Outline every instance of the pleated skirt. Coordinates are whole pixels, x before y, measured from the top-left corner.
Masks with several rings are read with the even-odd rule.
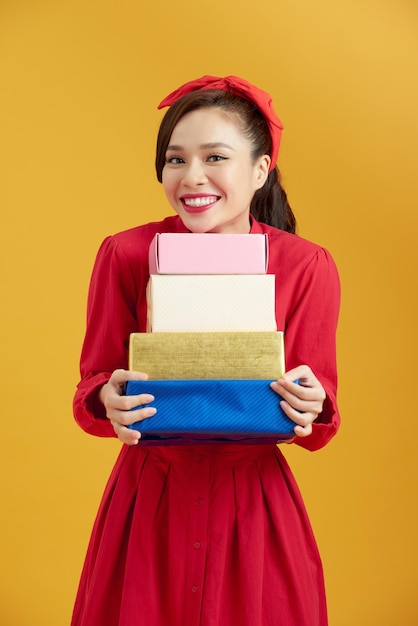
[[[274,445],[219,445],[139,446],[123,447],[108,482],[96,519],[87,553],[74,608],[71,626],[327,626],[325,594],[321,561],[299,489],[279,448]]]

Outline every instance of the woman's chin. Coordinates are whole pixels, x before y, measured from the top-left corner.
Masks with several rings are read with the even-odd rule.
[[[202,233],[209,232],[216,228],[216,223],[213,219],[209,219],[203,214],[190,214],[186,212],[182,212],[179,216],[185,226],[189,230],[194,233]]]

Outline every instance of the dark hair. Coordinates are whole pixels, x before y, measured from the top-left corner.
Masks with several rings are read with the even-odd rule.
[[[165,164],[166,152],[173,130],[182,117],[192,111],[207,107],[217,107],[234,117],[244,134],[253,145],[252,156],[254,160],[265,154],[271,154],[271,138],[267,124],[263,116],[253,104],[229,92],[213,89],[192,92],[182,97],[169,108],[161,123],[158,135],[155,164],[158,182],[162,182],[162,172]],[[280,172],[276,166],[269,174],[264,186],[255,193],[250,206],[250,211],[255,219],[285,231],[295,233],[296,229],[296,219],[288,202],[286,193],[281,184]]]

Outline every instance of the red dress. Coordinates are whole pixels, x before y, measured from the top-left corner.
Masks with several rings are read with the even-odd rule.
[[[90,541],[74,609],[73,626],[327,626],[325,595],[321,562],[301,496],[288,466],[277,445],[212,444],[175,446],[140,445],[123,446],[104,493]],[[81,358],[81,379],[74,400],[75,419],[86,432],[100,436],[115,436],[96,394],[115,368],[127,368],[128,337],[131,332],[145,331],[146,317],[145,289],[148,278],[148,248],[155,232],[188,232],[179,218],[173,215],[158,223],[147,224],[107,238],[99,249],[89,291],[87,330]],[[328,393],[323,409],[309,437],[296,439],[296,443],[312,451],[325,445],[338,430],[339,416],[336,401],[335,333],[339,307],[339,281],[334,263],[326,250],[301,238],[253,221],[251,233],[269,233],[269,273],[276,274],[276,315],[278,329],[285,331],[287,369],[308,363]]]

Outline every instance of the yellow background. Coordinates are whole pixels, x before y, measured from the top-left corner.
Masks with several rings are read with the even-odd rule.
[[[331,626],[414,626],[418,625],[417,464],[416,441],[417,281],[418,9],[414,0],[290,0],[256,3],[251,0],[169,1],[113,0],[38,1],[2,0],[0,4],[1,414],[0,623],[5,626],[58,626],[68,624],[88,537],[104,484],[119,448],[118,441],[97,439],[84,434],[72,421],[71,400],[78,377],[78,358],[83,334],[87,285],[96,250],[105,235],[169,213],[153,169],[155,137],[161,115],[155,104],[180,83],[204,74],[239,74],[270,92],[286,128],[279,163],[303,235],[329,248],[339,266],[343,288],[343,305],[339,333],[340,403],[344,421],[338,437],[325,450],[312,454],[290,446],[285,448],[303,492],[324,561]]]

